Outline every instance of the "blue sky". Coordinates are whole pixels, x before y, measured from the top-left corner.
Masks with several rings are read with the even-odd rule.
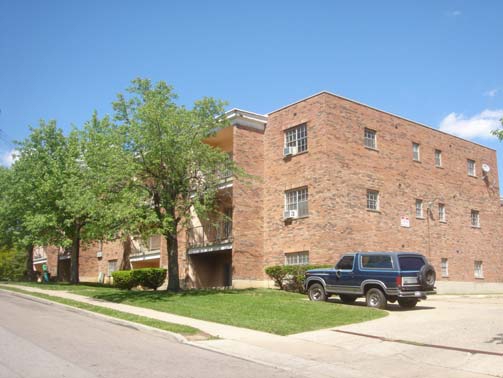
[[[166,81],[175,87],[180,103],[189,105],[198,97],[211,96],[228,101],[229,105],[263,114],[322,90],[327,90],[431,126],[442,129],[498,150],[499,166],[503,168],[503,146],[488,134],[503,115],[503,1],[497,1],[300,1],[112,1],[47,1],[0,0],[0,154],[4,165],[11,147],[5,140],[22,139],[28,134],[28,125],[36,126],[39,119],[56,119],[61,127],[69,130],[70,124],[81,125],[96,109],[101,115],[111,112],[110,102],[137,76]]]

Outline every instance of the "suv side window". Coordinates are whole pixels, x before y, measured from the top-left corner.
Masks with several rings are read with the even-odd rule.
[[[335,269],[344,270],[353,270],[354,256],[350,255],[351,256],[343,256],[336,266]]]
[[[387,255],[377,254],[370,254],[368,255],[362,255],[361,260],[361,264],[362,268],[367,269],[392,269],[393,267],[391,256]]]

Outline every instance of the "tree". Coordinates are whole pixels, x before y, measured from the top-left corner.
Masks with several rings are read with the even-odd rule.
[[[71,269],[70,282],[79,283],[79,259],[81,242],[115,239],[124,222],[133,220],[144,206],[138,202],[132,182],[132,164],[124,148],[123,134],[106,117],[100,121],[95,113],[91,120],[85,124],[82,130],[73,129],[66,138],[53,120],[48,123],[41,122],[38,128],[32,130],[30,136],[19,145],[19,158],[14,166],[23,178],[21,182],[27,192],[27,208],[31,205],[33,209],[27,209],[24,223],[38,245],[71,246]]]
[[[159,232],[165,237],[168,247],[168,290],[176,291],[180,290],[178,260],[178,233],[190,219],[190,210],[195,209],[199,215],[207,214],[214,209],[215,196],[220,180],[219,172],[226,168],[238,173],[237,168],[227,154],[216,148],[204,143],[205,139],[213,135],[220,129],[228,125],[224,115],[224,103],[211,98],[204,98],[196,102],[190,110],[176,104],[172,87],[161,81],[156,84],[147,79],[134,79],[127,95],[119,94],[117,100],[114,104],[115,118],[124,128],[128,142],[126,146],[134,161],[136,184],[144,190],[145,197],[151,205],[150,210],[157,220],[150,229],[150,233]]]
[[[503,117],[501,120],[500,118],[501,128],[492,131],[493,136],[494,135],[497,136],[500,141],[503,141]]]

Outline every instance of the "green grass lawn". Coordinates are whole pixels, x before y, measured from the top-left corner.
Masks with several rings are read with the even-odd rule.
[[[179,293],[169,293],[165,291],[124,291],[109,287],[100,287],[95,285],[35,284],[24,284],[54,290],[65,290],[78,294],[117,303],[122,303],[209,321],[258,330],[281,335],[285,335],[367,321],[387,316],[387,312],[359,306],[353,306],[334,303],[310,302],[305,295],[269,289],[225,290],[192,290]]]

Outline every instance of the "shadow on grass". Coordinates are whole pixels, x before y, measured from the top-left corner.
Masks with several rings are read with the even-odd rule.
[[[201,297],[205,296],[245,294],[256,291],[253,289],[245,289],[241,290],[227,289],[222,290],[214,289],[206,289],[204,290],[189,290],[174,292],[164,290],[160,291],[122,290],[118,290],[112,293],[97,293],[91,296],[96,299],[108,301],[116,303],[141,301],[156,302],[175,300],[176,298],[191,297]]]

